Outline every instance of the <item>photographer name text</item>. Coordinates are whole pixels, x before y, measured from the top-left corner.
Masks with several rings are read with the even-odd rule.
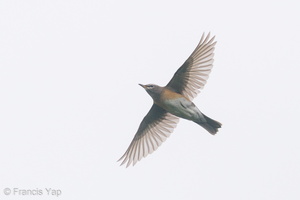
[[[3,191],[5,195],[20,196],[43,196],[41,195],[50,196],[54,196],[59,197],[62,193],[63,192],[59,189],[47,188],[40,189],[42,188],[29,189],[19,188],[14,187],[16,188],[5,188]]]

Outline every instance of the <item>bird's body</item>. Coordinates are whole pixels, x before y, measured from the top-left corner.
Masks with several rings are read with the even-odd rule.
[[[164,103],[161,107],[163,108],[170,113],[178,117],[193,121],[196,121],[201,118],[201,113],[200,111],[192,102],[188,100],[184,97],[180,97],[178,98],[172,99],[168,99],[164,101]]]
[[[160,93],[161,98],[159,102],[153,102],[155,103],[159,106],[163,108],[170,113],[178,117],[193,121],[201,120],[201,117],[203,121],[204,119],[200,111],[194,104],[193,102],[192,102],[182,95],[178,93],[171,91],[170,89],[164,88],[161,94]],[[154,87],[158,87],[160,86],[156,86]]]
[[[161,87],[157,85],[151,84],[150,85],[155,88],[154,91],[156,92],[151,92],[149,93],[150,95],[153,99],[155,104],[156,104],[167,111],[168,112],[178,117],[185,119],[190,120],[200,125],[207,130],[212,134],[216,134],[217,130],[214,126],[209,123],[208,117],[205,116],[197,107],[194,103],[184,96],[178,93],[173,91],[167,87]],[[142,87],[147,89],[147,85],[145,86],[141,84],[140,84]]]
[[[214,46],[217,42],[213,42],[214,38],[209,39],[209,33],[205,40],[203,35],[198,45],[192,54],[176,72],[170,82],[165,87],[161,87],[153,84],[144,85],[140,84],[148,93],[152,98],[154,102],[150,110],[141,123],[132,141],[124,155],[119,159],[124,161],[121,164],[127,163],[128,167],[132,162],[133,165],[143,157],[144,157],[156,150],[161,144],[172,132],[179,120],[179,118],[190,120],[200,125],[213,135],[217,133],[219,127],[220,129],[222,124],[204,115],[195,105],[192,100],[203,87],[205,84],[212,67]]]

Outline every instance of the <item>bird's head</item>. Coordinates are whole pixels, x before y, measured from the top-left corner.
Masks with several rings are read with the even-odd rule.
[[[142,85],[144,84],[139,84],[140,86],[144,88],[147,92],[153,99],[155,101],[159,98],[161,93],[163,89],[164,88],[157,85],[153,84]]]

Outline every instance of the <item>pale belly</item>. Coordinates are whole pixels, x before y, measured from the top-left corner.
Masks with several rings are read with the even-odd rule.
[[[170,100],[165,100],[164,103],[163,107],[169,112],[174,115],[182,118],[194,121],[202,120],[200,119],[204,117],[203,116],[199,109],[191,102],[188,100],[184,98],[178,98]]]

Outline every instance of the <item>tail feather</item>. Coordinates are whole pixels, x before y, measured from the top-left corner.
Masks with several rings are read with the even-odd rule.
[[[195,122],[198,124],[208,131],[210,133],[213,135],[214,135],[218,132],[218,128],[221,128],[222,124],[219,122],[212,119],[208,117],[202,113],[206,121],[207,122]]]

